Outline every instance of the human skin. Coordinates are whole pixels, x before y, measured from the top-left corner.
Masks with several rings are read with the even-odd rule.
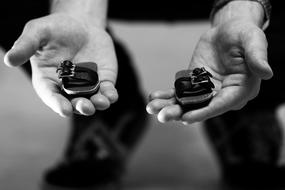
[[[215,85],[215,94],[209,105],[199,109],[186,112],[183,112],[181,107],[177,103],[175,99],[175,92],[173,88],[168,90],[159,90],[152,92],[149,96],[149,102],[146,108],[148,113],[155,115],[160,122],[177,121],[181,121],[185,124],[189,124],[202,121],[222,114],[231,110],[238,110],[242,108],[252,99],[258,95],[262,80],[268,80],[274,75],[267,61],[267,42],[266,37],[262,29],[264,18],[264,12],[263,8],[259,3],[252,1],[232,1],[226,5],[215,14],[212,23],[212,27],[202,35],[196,46],[191,60],[189,65],[189,69],[193,69],[197,67],[205,67],[213,76],[212,80]]]
[[[29,21],[25,26],[21,35],[15,42],[12,48],[5,54],[4,61],[8,66],[18,66],[24,64],[30,59],[32,70],[32,83],[35,90],[44,103],[61,116],[65,117],[70,116],[74,113],[85,115],[93,115],[96,110],[105,110],[118,99],[118,94],[115,85],[117,74],[117,62],[113,42],[110,36],[105,30],[106,26],[107,8],[108,0],[53,0],[51,3],[51,11],[49,15]],[[98,66],[98,74],[101,82],[99,92],[88,99],[81,97],[68,99],[61,94],[60,83],[56,71],[58,64],[64,60],[70,60],[73,62],[95,62]]]

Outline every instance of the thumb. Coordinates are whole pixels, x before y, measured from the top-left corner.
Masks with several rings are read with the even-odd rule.
[[[249,30],[242,35],[244,36],[241,36],[242,40],[242,44],[245,52],[245,59],[248,66],[251,71],[252,72],[259,77],[266,80],[271,78],[273,76],[273,72],[271,68],[268,63],[267,54],[267,42],[266,37],[264,33],[261,29],[257,28],[255,28]]]
[[[42,43],[43,39],[47,39],[47,36],[45,31],[41,26],[41,24],[36,21],[31,21],[26,24],[22,33],[18,39],[16,41],[11,49],[6,53],[4,57],[4,61],[7,66],[19,66],[25,63],[29,60],[31,56],[33,56],[40,47],[41,43]]]

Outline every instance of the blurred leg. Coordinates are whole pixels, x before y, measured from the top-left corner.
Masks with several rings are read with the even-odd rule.
[[[45,181],[53,186],[72,187],[80,187],[104,185],[112,183],[117,183],[124,173],[125,165],[129,155],[135,146],[145,130],[147,117],[145,110],[145,101],[142,95],[134,69],[132,67],[130,58],[122,45],[115,41],[115,45],[119,66],[119,72],[116,85],[119,95],[119,100],[107,110],[103,111],[97,111],[94,116],[89,117],[77,115],[74,115],[70,137],[63,161],[58,165],[47,172],[45,176]]]
[[[276,118],[273,110],[255,110],[257,111],[246,112],[240,111],[227,113],[222,116],[207,121],[205,129],[211,142],[221,167],[223,178],[227,183],[234,185],[258,185],[263,186],[264,184],[275,185],[280,178],[277,174],[279,173],[278,168],[278,162],[281,150],[282,137],[280,125]]]
[[[269,47],[269,62],[273,68],[274,76],[271,80],[262,82],[261,90],[259,96],[255,99],[248,103],[248,105],[239,111],[232,111],[218,117],[206,121],[205,130],[216,154],[222,171],[223,179],[228,183],[232,185],[253,186],[262,186],[267,185],[271,187],[276,186],[285,186],[283,178],[285,174],[284,168],[278,165],[283,138],[282,133],[283,128],[276,117],[276,108],[284,102],[285,95],[284,82],[285,82],[284,73],[285,66],[281,63],[283,58],[282,53],[285,40],[282,34],[275,33],[268,35]]]

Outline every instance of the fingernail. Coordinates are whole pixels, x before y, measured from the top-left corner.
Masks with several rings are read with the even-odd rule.
[[[110,92],[106,94],[106,95],[111,103],[113,103],[117,101],[118,99],[118,95],[116,93]]]
[[[152,109],[151,110],[150,106],[146,106],[146,109],[147,113],[152,114],[153,114]]]
[[[185,125],[189,125],[189,123],[185,121],[183,121],[182,124]]]

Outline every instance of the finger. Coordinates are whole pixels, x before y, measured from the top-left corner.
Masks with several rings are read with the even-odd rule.
[[[163,123],[176,120],[180,120],[181,116],[183,112],[180,106],[176,104],[174,105],[172,105],[164,107],[159,113],[157,117],[159,121]]]
[[[51,107],[50,108],[61,116],[64,117],[72,116],[73,112],[73,110],[72,105],[68,99],[61,95],[57,86],[55,82],[47,80],[41,79],[37,80],[33,80],[36,82],[33,82],[34,84],[35,89],[39,96],[47,106]]]
[[[80,62],[82,60],[88,61],[89,60],[93,62],[97,63],[98,69],[98,74],[100,82],[100,93],[105,96],[109,99],[110,103],[115,103],[118,99],[118,93],[115,87],[116,79],[117,79],[118,67],[116,55],[114,49],[113,43],[111,38],[106,38],[108,39],[103,40],[103,44],[99,44],[101,48],[96,49],[96,47],[94,50],[94,47],[86,48],[88,50],[83,51],[73,59]]]
[[[110,103],[109,99],[105,96],[104,96],[100,93],[96,93],[98,94],[93,95],[90,100],[91,100],[91,101],[94,105],[97,110],[105,110],[110,107]]]
[[[236,105],[246,104],[246,102],[243,97],[245,97],[246,91],[246,89],[242,89],[238,87],[229,87],[220,90],[211,101],[208,106],[204,107],[200,109],[189,111],[187,112],[182,115],[182,121],[184,121],[188,123],[189,124],[197,122],[199,122],[215,117],[224,113],[228,111],[232,110],[236,108]]]
[[[80,98],[75,98],[71,100],[72,105],[75,111],[78,112],[83,115],[88,116],[93,115],[95,112],[95,108],[91,101],[85,98],[84,98],[78,97]]]
[[[118,93],[115,87],[113,82],[109,81],[102,81],[100,84],[100,90],[101,94],[105,96],[107,99],[108,97],[109,102],[112,103],[116,102],[118,99]]]
[[[168,99],[174,97],[175,91],[175,89],[174,88],[164,91],[160,90],[153,92],[149,95],[149,101],[151,101],[155,99]]]
[[[255,28],[253,29],[248,30],[250,31],[245,32],[243,36],[241,37],[245,52],[245,59],[248,65],[250,70],[255,74],[262,79],[270,79],[273,75],[272,69],[271,68],[268,63],[267,56],[267,42],[266,37],[264,33],[261,29]]]
[[[6,65],[11,66],[17,66],[21,65],[25,63],[29,60],[31,56],[33,56],[40,47],[44,40],[45,39],[47,39],[47,33],[45,29],[43,28],[41,24],[37,24],[36,21],[31,21],[26,24],[22,33],[11,49],[7,52],[4,58],[4,61]]]
[[[102,52],[97,52],[97,54],[93,54],[93,57],[89,55],[85,55],[89,57],[90,57],[91,60],[95,61],[98,65],[98,75],[101,82],[100,85],[100,92],[109,99],[111,103],[113,103],[117,101],[118,97],[118,93],[115,87],[116,81],[117,80],[118,66],[116,57],[115,52],[114,52],[112,47],[107,47],[109,48],[101,48],[100,51]],[[103,57],[97,55],[104,55]]]
[[[148,104],[146,108],[147,112],[150,114],[157,114],[161,111],[160,110],[167,106],[171,106],[171,105],[175,104],[176,100],[173,98],[169,99],[157,99],[153,100],[150,102]]]

